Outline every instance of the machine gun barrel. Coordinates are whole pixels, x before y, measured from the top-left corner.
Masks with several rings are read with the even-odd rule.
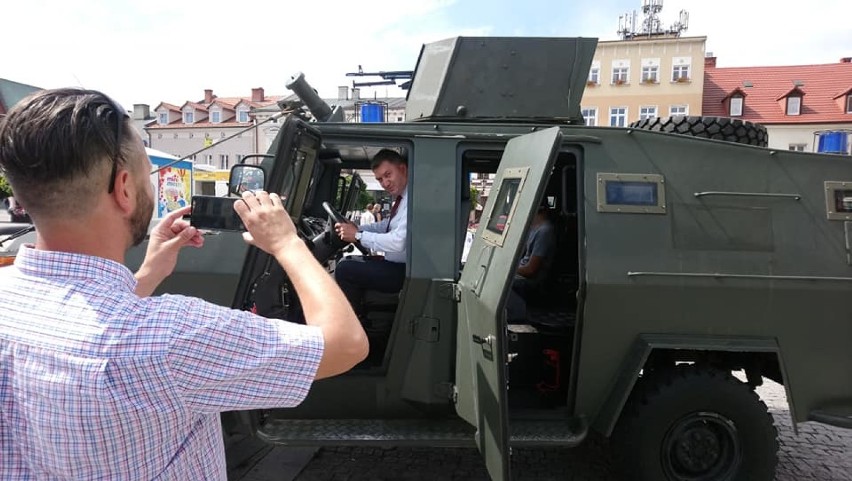
[[[321,122],[325,122],[329,120],[333,113],[331,108],[314,90],[305,79],[303,72],[298,72],[291,76],[289,80],[284,86],[293,91],[310,111],[316,120]]]

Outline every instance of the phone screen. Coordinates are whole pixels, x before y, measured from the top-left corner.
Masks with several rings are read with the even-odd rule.
[[[235,197],[193,196],[192,200],[190,220],[190,224],[199,229],[234,231],[244,231],[246,230],[239,216],[233,208],[235,202],[241,199]]]

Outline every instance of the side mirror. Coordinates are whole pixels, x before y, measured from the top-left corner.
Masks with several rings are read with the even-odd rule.
[[[244,191],[250,191],[265,190],[265,172],[261,167],[253,165],[237,164],[232,167],[229,180],[229,192],[240,197]]]

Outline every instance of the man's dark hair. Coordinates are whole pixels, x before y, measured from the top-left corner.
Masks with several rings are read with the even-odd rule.
[[[0,167],[12,186],[15,196],[35,218],[73,215],[85,211],[93,205],[96,193],[103,189],[111,191],[115,168],[125,165],[125,157],[121,149],[132,139],[127,134],[129,127],[127,114],[117,103],[101,92],[74,88],[39,91],[21,100],[0,121]]]
[[[391,149],[382,149],[372,158],[370,166],[371,170],[376,169],[381,164],[386,161],[396,164],[407,165],[407,159],[398,152]]]

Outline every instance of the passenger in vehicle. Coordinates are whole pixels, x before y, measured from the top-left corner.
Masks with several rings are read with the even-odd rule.
[[[204,237],[180,217],[189,213],[189,206],[169,213],[148,233],[154,202],[150,181],[150,161],[124,109],[99,91],[77,89],[44,90],[22,100],[0,120],[0,167],[27,207],[37,230],[36,243],[20,249],[13,266],[3,267],[0,278],[0,479],[116,479],[225,480],[227,474],[220,413],[225,411],[296,406],[305,398],[314,380],[342,373],[367,358],[368,338],[343,295],[300,238],[279,196],[261,191],[244,193],[234,207],[248,230],[243,239],[274,256],[287,273],[301,302],[308,326],[265,318],[185,296],[151,296],[159,284],[174,271],[182,247],[202,247]],[[149,237],[145,259],[136,274],[123,265],[127,250]]]
[[[368,203],[365,208],[360,217],[359,225],[367,225],[375,223],[376,221],[375,217],[372,212],[373,208],[373,203]]]
[[[549,218],[549,205],[545,196],[534,216],[525,243],[524,250],[519,261],[507,301],[507,315],[510,321],[526,318],[526,307],[532,298],[540,293],[552,266],[556,248],[556,239],[554,227]]]
[[[408,169],[407,159],[392,149],[381,149],[371,161],[371,168],[381,186],[394,200],[388,217],[379,222],[357,226],[352,223],[335,223],[335,230],[342,240],[351,243],[358,241],[368,250],[383,252],[382,256],[350,256],[337,264],[335,271],[335,279],[360,318],[364,320],[363,301],[365,291],[372,290],[387,293],[393,293],[401,290],[405,274],[407,223],[407,197]]]

